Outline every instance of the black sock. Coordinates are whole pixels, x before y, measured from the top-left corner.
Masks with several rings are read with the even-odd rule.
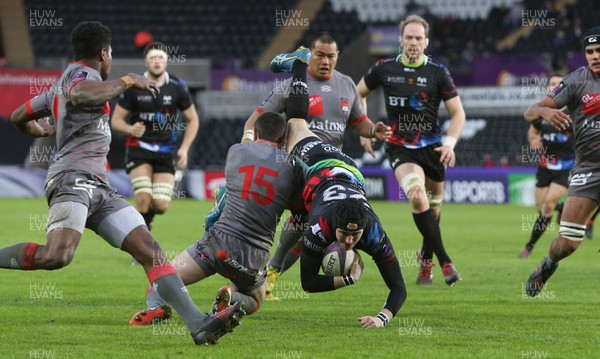
[[[560,202],[559,204],[558,202],[555,208],[556,211],[561,212],[562,212],[564,206],[564,202]]]
[[[543,234],[549,224],[551,217],[547,217],[539,214],[535,222],[534,226],[532,230],[531,237],[529,241],[526,246],[527,248],[532,249],[536,243]]]
[[[452,262],[446,252],[442,242],[441,234],[438,222],[430,208],[426,211],[418,214],[413,214],[414,221],[418,229],[423,236],[425,244],[424,250],[430,249],[434,252],[441,266]]]
[[[428,246],[425,240],[425,237],[423,237],[423,242],[421,250],[422,252],[422,261],[425,262],[431,262],[431,261],[433,257],[433,249]],[[437,222],[439,226],[441,219],[441,212],[437,217]]]
[[[154,210],[152,208],[148,208],[150,209],[145,213],[141,213],[142,216],[149,231],[151,231],[151,229],[153,221],[155,214]]]
[[[288,119],[295,118],[301,118],[306,120],[308,116],[309,99],[308,92],[308,87],[306,80],[307,75],[306,72],[308,65],[298,60],[294,62],[292,69],[292,74],[290,90],[286,106],[286,114]]]

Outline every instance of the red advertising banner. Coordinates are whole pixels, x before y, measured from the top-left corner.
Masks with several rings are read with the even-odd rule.
[[[205,198],[213,200],[215,198],[214,195],[215,190],[219,188],[220,186],[224,186],[226,182],[225,179],[225,175],[224,171],[206,171],[204,175],[205,183]]]
[[[3,96],[2,101],[0,101],[0,117],[9,117],[15,109],[29,99],[34,97],[46,91],[61,77],[61,70],[18,69],[0,69],[0,90]]]

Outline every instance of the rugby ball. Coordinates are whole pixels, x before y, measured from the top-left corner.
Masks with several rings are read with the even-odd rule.
[[[354,250],[350,250],[346,251],[337,241],[330,244],[325,250],[322,262],[322,269],[324,274],[330,276],[348,275],[350,271],[353,262],[355,258],[355,254]]]

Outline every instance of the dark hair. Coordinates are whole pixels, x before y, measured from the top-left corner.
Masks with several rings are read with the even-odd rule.
[[[559,77],[564,78],[565,76],[565,75],[559,72],[553,72],[548,76],[548,80],[549,79],[553,77]]]
[[[310,48],[311,50],[315,48],[317,40],[324,44],[334,44],[334,42],[337,46],[337,43],[335,39],[330,33],[326,32],[318,32],[313,38],[311,42]]]
[[[145,58],[147,54],[150,50],[155,49],[161,50],[167,53],[167,47],[164,43],[156,41],[152,42],[150,42],[150,43],[146,45],[143,51],[143,57]]]
[[[367,216],[366,205],[361,201],[354,198],[347,198],[336,203],[333,211],[332,222],[334,230],[338,228],[345,231],[354,231],[364,229],[366,225]]]
[[[282,116],[277,113],[273,112],[262,112],[258,117],[254,125],[260,139],[269,141],[277,143],[280,143],[283,138],[285,134],[287,125],[285,121]]]
[[[100,52],[104,48],[108,49],[110,46],[112,41],[112,37],[110,29],[99,22],[95,21],[89,22],[81,22],[74,28],[71,34],[71,43],[74,56],[74,60],[79,60],[94,59]]]

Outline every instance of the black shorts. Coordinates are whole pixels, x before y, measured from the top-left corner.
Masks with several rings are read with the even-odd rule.
[[[175,174],[175,167],[173,158],[173,154],[167,153],[159,153],[146,150],[139,147],[126,147],[126,172],[129,174],[131,170],[143,164],[151,164],[154,173],[168,173]]]
[[[550,186],[551,183],[555,183],[565,187],[565,188],[569,188],[569,180],[570,170],[550,170],[546,168],[542,167],[538,167],[536,175],[536,187],[541,188]]]
[[[438,182],[443,182],[445,177],[445,166],[440,161],[440,154],[434,151],[435,148],[440,147],[440,144],[432,145],[416,149],[409,149],[401,145],[388,144],[386,146],[386,154],[393,170],[402,164],[407,163],[414,163],[422,167],[426,176],[432,180]]]

